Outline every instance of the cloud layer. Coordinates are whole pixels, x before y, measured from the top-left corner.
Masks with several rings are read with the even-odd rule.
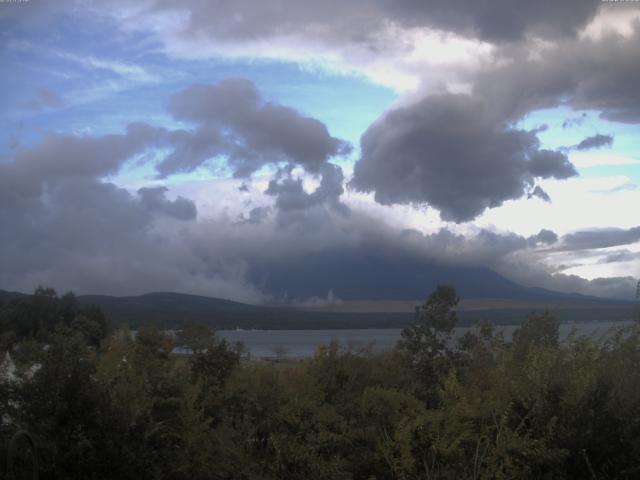
[[[414,105],[390,111],[362,136],[362,157],[356,165],[352,185],[359,190],[374,191],[376,200],[384,204],[399,203],[426,203],[438,209],[443,219],[458,222],[472,220],[486,209],[500,206],[504,201],[519,198],[535,189],[536,180],[542,178],[564,179],[578,174],[563,152],[542,149],[535,133],[511,128],[498,121],[482,101],[469,96],[448,94],[428,97]]]
[[[353,275],[369,276],[370,291],[389,292],[393,282],[374,286],[374,273],[393,270],[400,277],[414,275],[414,265],[475,275],[487,268],[530,286],[539,285],[564,291],[628,297],[633,280],[627,274],[590,280],[566,273],[579,258],[597,265],[638,265],[639,227],[609,228],[605,225],[563,234],[548,228],[524,234],[509,232],[510,225],[478,227],[473,223],[495,209],[527,199],[553,208],[554,192],[547,186],[567,183],[579,173],[567,156],[620,144],[618,133],[585,132],[554,150],[543,146],[543,128],[523,126],[536,111],[562,107],[570,112],[563,129],[584,128],[593,117],[629,125],[640,124],[639,56],[640,22],[612,21],[612,10],[598,0],[534,1],[329,0],[324,2],[254,1],[145,0],[135,3],[112,0],[101,2],[30,2],[29,8],[1,8],[0,22],[22,33],[59,18],[113,28],[118,35],[109,46],[134,40],[130,58],[105,60],[88,51],[61,52],[59,58],[149,83],[162,81],[134,61],[160,55],[176,71],[195,59],[204,65],[222,58],[294,61],[330,74],[356,73],[406,93],[362,133],[358,155],[351,175],[352,146],[316,118],[263,94],[251,79],[185,81],[162,100],[168,106],[161,121],[132,121],[129,115],[108,134],[48,133],[0,158],[0,241],[0,287],[28,290],[40,283],[96,293],[130,293],[154,290],[176,290],[254,301],[321,295],[341,283],[330,276],[352,278],[341,286],[356,285]],[[31,101],[21,107],[45,115],[74,104],[74,95],[44,86],[31,92]],[[201,196],[181,189],[175,178],[208,168],[216,174]],[[152,172],[142,182],[120,183],[132,166]],[[399,216],[422,216],[417,229]],[[340,106],[347,116],[354,106],[346,102]]]
[[[282,162],[299,165],[312,172],[318,172],[321,166],[332,157],[347,153],[351,150],[348,143],[330,135],[325,125],[319,121],[302,115],[292,108],[264,101],[253,83],[245,79],[226,79],[215,85],[193,85],[170,98],[169,111],[178,120],[196,123],[197,129],[191,132],[182,131],[173,133],[172,141],[177,147],[175,151],[156,167],[163,176],[183,171],[190,171],[214,156],[224,156],[236,177],[246,177],[267,164],[276,164]]]

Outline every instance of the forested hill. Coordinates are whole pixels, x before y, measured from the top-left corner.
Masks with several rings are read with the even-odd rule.
[[[34,296],[3,304],[0,313],[0,442],[20,431],[30,432],[37,448],[40,479],[82,478],[154,480],[217,479],[221,480],[430,479],[636,479],[640,477],[640,374],[640,321],[616,327],[607,333],[607,342],[580,335],[560,342],[559,322],[551,314],[534,315],[522,323],[509,338],[487,324],[456,337],[458,297],[453,287],[440,287],[430,295],[393,349],[382,352],[333,342],[319,346],[313,356],[303,361],[287,358],[266,360],[249,357],[241,344],[229,344],[203,325],[187,325],[175,336],[152,326],[139,328],[134,338],[126,328],[109,330],[100,309],[79,304],[73,295],[57,296],[52,289],[38,289]],[[6,478],[34,478],[32,464],[20,454]],[[191,355],[173,354],[176,345],[190,349]],[[241,308],[223,301],[222,307]]]
[[[156,292],[138,296],[122,297],[91,295],[78,297],[81,303],[98,305],[113,323],[125,323],[131,327],[152,323],[165,327],[175,327],[185,322],[195,322],[207,324],[216,329],[319,329],[404,327],[412,321],[414,313],[364,313],[314,312],[282,307],[259,306],[215,298],[166,292]]]
[[[415,315],[410,305],[405,311],[353,313],[349,312],[309,310],[281,307],[257,306],[217,298],[166,292],[157,292],[142,295],[121,297],[100,295],[78,296],[79,303],[99,306],[112,325],[126,324],[132,328],[152,324],[164,328],[175,328],[186,322],[204,323],[216,329],[329,329],[352,328],[401,328],[410,323]],[[564,306],[556,302],[538,303],[538,307],[524,306],[517,307],[506,302],[501,307],[477,309],[463,309],[459,311],[461,324],[469,324],[484,320],[497,324],[518,324],[533,311],[550,310],[562,321],[628,320],[633,314],[633,303],[595,299],[591,297],[574,298],[568,297]],[[0,291],[0,301],[25,295]]]

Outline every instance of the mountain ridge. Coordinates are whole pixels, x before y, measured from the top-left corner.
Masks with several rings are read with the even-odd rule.
[[[147,294],[128,296],[92,295],[77,296],[79,303],[96,305],[101,308],[114,326],[125,324],[132,328],[152,324],[162,328],[178,328],[186,322],[204,323],[215,329],[262,329],[269,330],[290,329],[401,328],[412,322],[415,312],[410,306],[419,304],[424,301],[406,301],[407,311],[374,311],[340,310],[340,304],[335,305],[333,310],[320,308],[297,308],[279,305],[253,305],[220,298],[171,292],[151,292]],[[628,320],[632,318],[634,303],[594,297],[564,295],[547,297],[548,301],[518,303],[511,300],[488,299],[485,306],[482,302],[463,302],[458,310],[461,325],[467,325],[482,321],[489,321],[498,324],[518,324],[533,311],[549,310],[562,321]],[[29,295],[17,292],[0,291],[0,302]],[[558,298],[565,299],[565,303],[557,303]]]
[[[326,298],[331,293],[333,297],[343,300],[413,300],[417,298],[425,298],[440,285],[453,285],[463,299],[478,298],[531,299],[544,300],[550,298],[586,298],[601,299],[576,293],[563,293],[539,287],[526,287],[486,267],[445,264],[431,259],[417,259],[407,253],[370,254],[354,249],[345,251],[330,250],[316,253],[300,262],[295,260],[263,263],[255,262],[248,275],[249,281],[274,298],[296,303],[301,303],[308,299]]]

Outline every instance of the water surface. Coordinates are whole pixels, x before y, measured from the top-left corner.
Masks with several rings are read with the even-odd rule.
[[[320,345],[336,341],[344,347],[359,348],[369,347],[376,351],[380,351],[392,348],[400,338],[401,329],[343,329],[339,330],[223,330],[217,331],[218,336],[225,339],[233,345],[237,342],[242,342],[253,358],[272,357],[311,357]],[[625,326],[631,322],[581,322],[583,323],[564,324],[560,325],[560,338],[565,339],[574,330],[576,335],[587,336],[600,341],[613,328]],[[513,332],[518,326],[497,326],[496,331],[502,332],[506,340],[510,340]],[[455,337],[460,336],[469,331],[473,331],[477,327],[458,327],[455,331]]]

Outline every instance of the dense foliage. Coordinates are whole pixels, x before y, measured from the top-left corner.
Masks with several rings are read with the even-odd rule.
[[[177,340],[154,328],[141,328],[134,337],[125,328],[108,333],[100,311],[76,307],[72,296],[59,297],[47,290],[0,307],[2,346],[19,366],[19,379],[1,383],[0,404],[4,432],[25,428],[34,434],[41,454],[41,478],[220,479],[574,479],[640,478],[640,325],[631,325],[598,342],[575,335],[559,344],[557,320],[548,315],[531,316],[508,343],[487,324],[454,341],[456,292],[442,286],[417,310],[415,324],[405,330],[396,349],[383,353],[345,349],[336,344],[321,346],[312,359],[275,362],[242,360],[240,353],[203,327],[187,324]],[[171,353],[176,342],[194,352],[188,356]]]

